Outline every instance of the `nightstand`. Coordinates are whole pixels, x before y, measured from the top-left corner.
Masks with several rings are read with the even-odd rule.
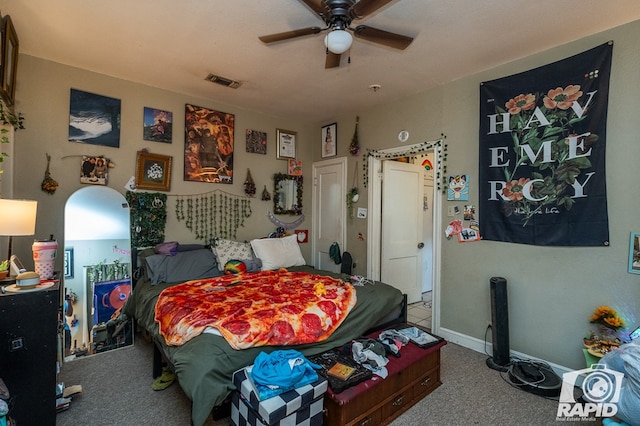
[[[9,416],[15,420],[18,425],[56,425],[56,377],[58,312],[59,308],[59,283],[54,283],[51,287],[35,291],[23,290],[19,293],[11,292],[0,294],[0,376],[8,387],[11,396]]]

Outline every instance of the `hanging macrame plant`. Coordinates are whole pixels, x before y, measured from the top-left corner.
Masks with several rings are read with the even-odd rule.
[[[360,153],[360,148],[358,136],[358,128],[359,118],[357,115],[356,119],[356,123],[354,132],[351,143],[349,147],[349,151],[351,155],[356,156]]]
[[[346,199],[347,206],[348,210],[349,219],[353,218],[353,212],[355,203],[359,200],[359,196],[358,179],[357,180],[358,172],[358,163],[356,160],[356,164],[354,170],[353,186],[347,194]]]

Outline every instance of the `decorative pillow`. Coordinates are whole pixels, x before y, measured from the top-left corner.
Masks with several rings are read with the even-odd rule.
[[[250,243],[244,243],[232,240],[222,239],[217,239],[215,246],[212,246],[212,251],[217,259],[218,267],[220,271],[224,271],[224,265],[230,260],[234,259],[243,260],[247,259],[248,260],[253,258],[254,256]]]
[[[195,250],[182,252],[178,251],[174,256],[167,256],[162,254],[158,254],[149,256],[145,259],[147,275],[153,285],[163,282],[182,282],[196,279],[209,278],[222,275],[217,266],[215,257],[209,249],[199,249]]]
[[[301,253],[297,240],[296,234],[290,236],[279,238],[255,239],[250,243],[256,256],[262,261],[262,270],[271,270],[288,267],[306,265],[305,260]]]
[[[224,267],[224,274],[226,275],[235,274],[239,274],[247,272],[247,267],[245,263],[239,260],[234,259],[227,261]]]

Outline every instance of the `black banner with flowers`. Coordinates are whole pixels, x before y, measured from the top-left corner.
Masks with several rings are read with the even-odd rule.
[[[608,246],[609,239],[605,176],[605,158],[606,126],[609,84],[613,43],[608,43],[572,57],[535,69],[500,79],[482,83],[480,89],[479,213],[481,238],[488,240],[548,246]]]

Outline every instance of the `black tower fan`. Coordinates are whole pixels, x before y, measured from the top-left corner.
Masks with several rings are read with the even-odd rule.
[[[493,347],[492,354],[494,355],[486,360],[487,366],[493,369],[501,371],[507,371],[510,360],[509,335],[508,306],[506,279],[501,277],[491,277],[490,282],[491,312],[492,320],[492,337]]]

